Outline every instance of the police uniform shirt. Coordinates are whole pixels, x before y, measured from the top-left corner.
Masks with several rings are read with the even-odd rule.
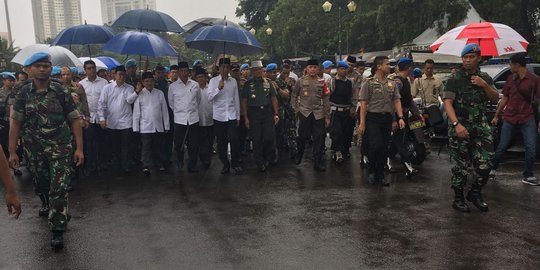
[[[382,82],[376,81],[378,80],[374,77],[368,78],[361,88],[359,96],[359,100],[367,102],[367,111],[375,113],[393,113],[395,110],[394,105],[394,101],[399,100],[401,97],[399,93],[399,90],[396,86],[395,82],[386,78]]]
[[[328,94],[324,93],[326,85],[322,78],[313,79],[308,76],[304,76],[297,81],[293,89],[291,97],[291,102],[294,110],[300,113],[306,117],[313,113],[316,120],[317,120],[330,116],[330,104]]]
[[[411,93],[414,98],[421,98],[425,101],[426,105],[439,104],[439,99],[438,99],[441,94],[442,90],[442,82],[440,78],[435,75],[428,77],[424,74],[421,78],[417,78],[412,84]]]
[[[244,99],[247,99],[247,106],[250,107],[267,106],[271,105],[271,97],[277,96],[277,92],[272,85],[270,80],[265,78],[253,78],[245,83],[240,96]]]

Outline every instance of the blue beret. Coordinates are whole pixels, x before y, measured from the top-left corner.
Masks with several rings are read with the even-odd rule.
[[[322,65],[324,69],[330,68],[333,64],[332,61],[328,60],[327,60],[323,62]]]
[[[203,64],[202,60],[195,60],[193,63],[193,67],[195,67],[195,66]]]
[[[266,71],[269,72],[276,70],[277,70],[277,64],[273,63],[271,63],[266,66]]]
[[[125,66],[124,64],[125,68],[129,68],[135,66],[137,66],[137,63],[135,59],[128,59],[130,60],[126,61]]]
[[[79,74],[79,70],[75,67],[69,67],[70,71],[73,75],[75,75]]]
[[[241,72],[242,70],[249,69],[249,66],[246,62],[244,65],[243,63],[240,67]]]
[[[413,69],[412,73],[413,77],[420,77],[422,74],[422,72],[420,68],[417,68]]]
[[[61,67],[57,66],[54,66],[52,67],[51,76],[56,76],[61,74]]]
[[[9,79],[16,80],[16,78],[14,74],[15,73],[9,72],[4,72],[0,73],[0,74],[3,79]]]
[[[44,52],[36,52],[25,61],[23,66],[26,67],[30,66],[35,63],[38,62],[50,62],[50,56],[48,53]]]
[[[348,68],[350,67],[348,63],[345,61],[338,61],[337,66],[337,68],[343,67],[344,68]]]
[[[481,50],[478,44],[474,43],[469,43],[471,44],[467,44],[463,49],[461,53],[461,57],[469,53],[476,53],[480,54]]]
[[[170,68],[168,67],[164,67],[164,71],[167,73],[170,72]]]
[[[403,57],[401,58],[397,61],[398,66],[400,64],[408,64],[412,63],[412,59],[404,57]]]

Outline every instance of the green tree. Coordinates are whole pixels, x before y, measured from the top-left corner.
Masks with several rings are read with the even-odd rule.
[[[11,59],[15,56],[19,49],[18,47],[13,47],[13,44],[7,44],[9,43],[6,39],[0,38],[0,61],[4,62],[6,66],[5,67],[6,71],[7,70],[13,71],[16,66],[15,65],[11,63]]]
[[[246,26],[249,28],[258,28],[266,24],[266,18],[273,9],[278,0],[263,0],[265,1],[257,0],[238,0],[239,4],[236,10],[236,16],[239,17],[244,16],[246,21]]]

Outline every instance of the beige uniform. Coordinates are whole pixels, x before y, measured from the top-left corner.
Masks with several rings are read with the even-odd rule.
[[[442,92],[442,80],[438,76],[434,75],[432,77],[428,77],[424,74],[421,78],[416,79],[413,83],[411,87],[411,93],[413,98],[420,98],[425,101],[426,105],[439,104],[439,99],[438,99]]]
[[[330,110],[329,93],[325,94],[325,89],[329,92],[328,88],[323,79],[316,77],[318,78],[313,79],[308,76],[304,76],[297,81],[293,89],[291,96],[291,104],[295,112],[299,112],[307,118],[312,112],[316,120],[322,119],[330,116]]]
[[[401,98],[400,94],[395,82],[386,78],[381,82],[377,81],[375,77],[367,78],[362,85],[359,96],[359,101],[367,101],[367,112],[378,113],[392,113],[395,111],[394,106],[394,101]]]

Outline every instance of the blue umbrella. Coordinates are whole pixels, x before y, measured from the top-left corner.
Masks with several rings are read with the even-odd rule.
[[[147,32],[128,31],[116,35],[105,44],[102,48],[103,50],[125,55],[141,55],[153,57],[160,56],[177,56],[177,53],[167,41],[157,35]]]
[[[192,21],[189,23],[183,26],[184,30],[188,33],[193,33],[197,30],[203,27],[213,25],[227,25],[236,27],[241,28],[241,26],[231,21],[222,18],[204,17]]]
[[[103,63],[109,68],[107,69],[111,69],[121,65],[122,64],[115,59],[111,57],[105,56],[99,56],[95,58],[99,60]]]
[[[185,42],[188,48],[196,49],[217,55],[221,53],[242,56],[262,53],[263,49],[261,44],[255,37],[255,36],[245,29],[226,25],[213,25],[200,28],[186,38]]]
[[[136,9],[134,10],[130,10],[124,13],[113,22],[112,27],[123,27],[141,30],[155,31],[162,32],[173,32],[180,33],[184,32],[183,28],[170,16],[164,13],[157,11],[146,9]]]
[[[108,27],[90,24],[86,24],[86,21],[85,24],[66,28],[59,33],[51,43],[51,46],[64,45],[88,45],[88,50],[91,55],[89,44],[103,44],[107,42],[114,36],[114,32]]]

